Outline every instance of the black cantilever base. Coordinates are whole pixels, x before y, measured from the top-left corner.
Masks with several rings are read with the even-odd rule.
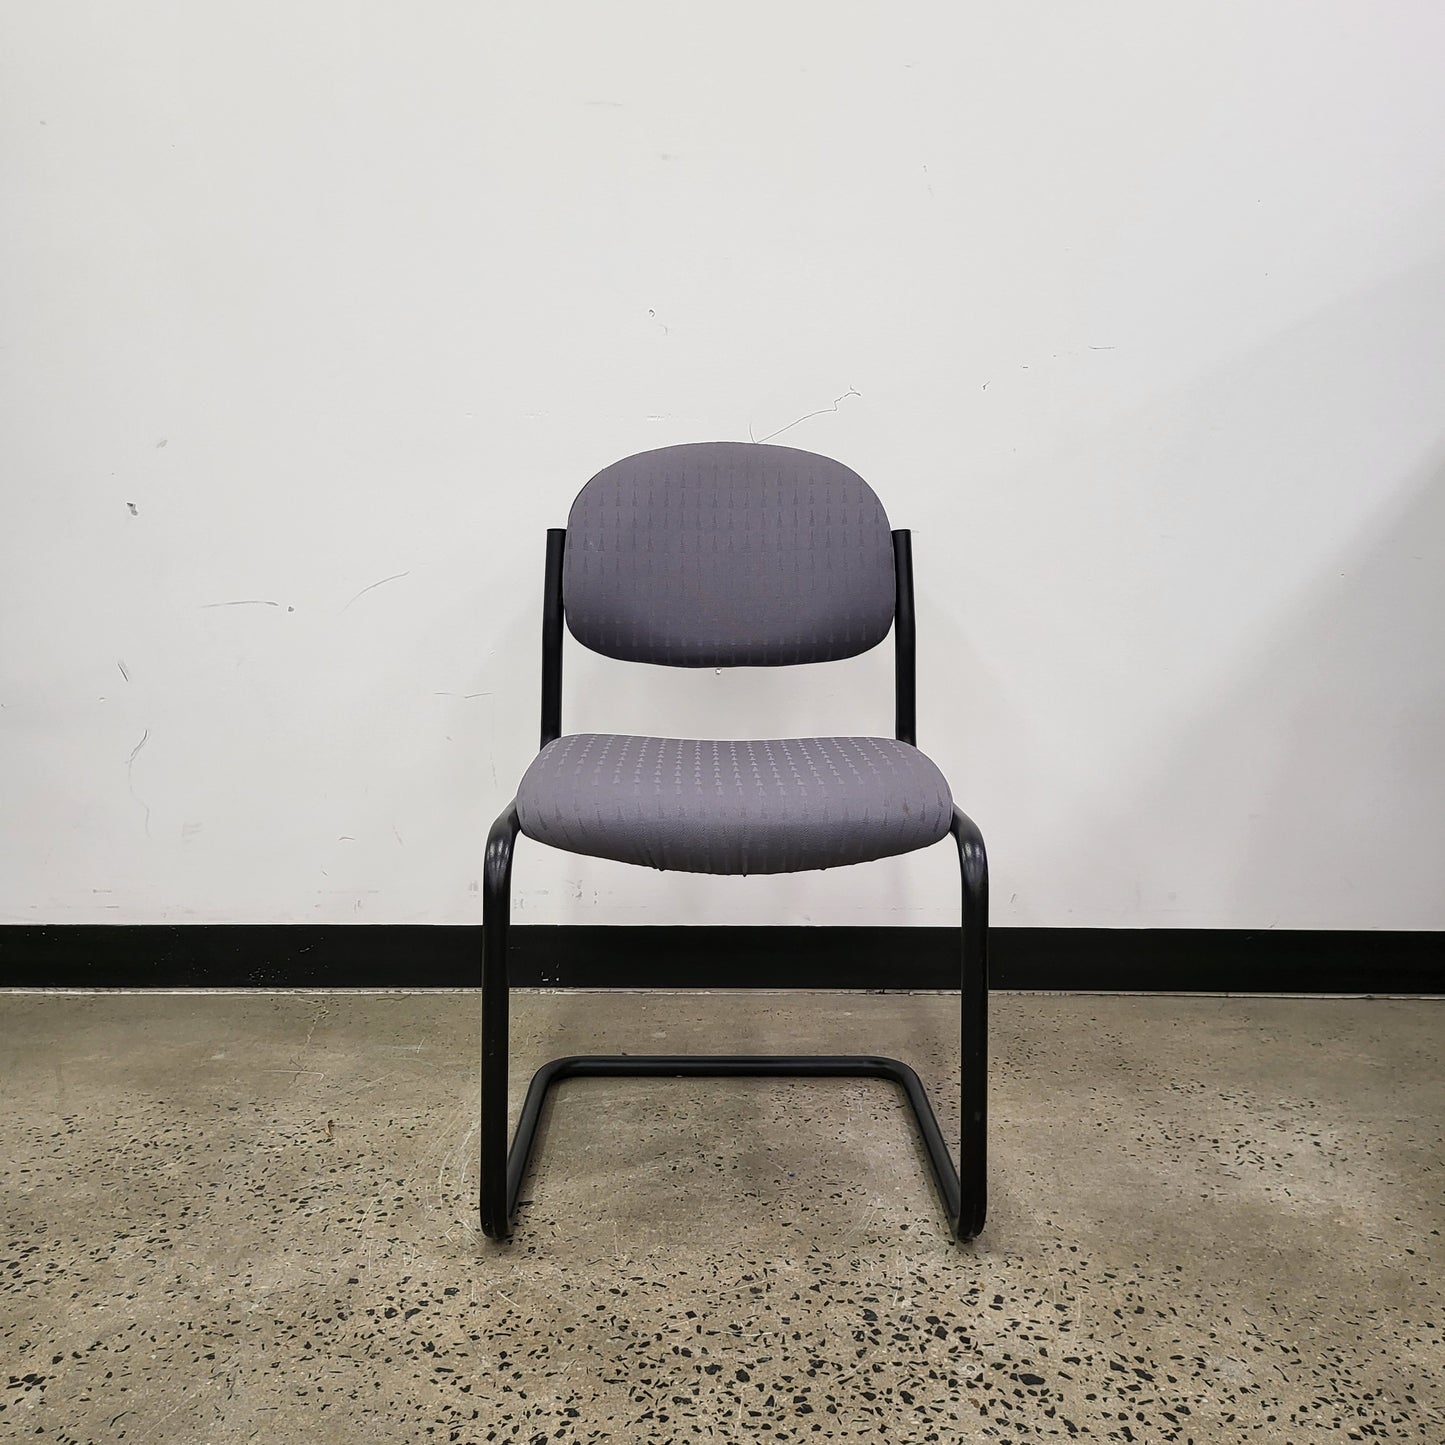
[[[917,1073],[909,1066],[893,1058],[862,1055],[595,1055],[562,1057],[548,1062],[535,1073],[525,1098],[507,1162],[505,1217],[508,1225],[515,1216],[545,1098],[552,1085],[571,1078],[620,1077],[852,1077],[888,1079],[900,1085],[907,1097],[953,1232],[961,1239],[971,1238],[975,1230],[960,1230],[961,1184],[932,1107]]]
[[[480,1217],[484,1234],[497,1241],[509,1238],[543,1103],[550,1085],[569,1077],[666,1076],[854,1076],[890,1079],[904,1088],[956,1239],[971,1240],[982,1230],[986,1214],[987,1000],[988,876],[982,837],[969,818],[955,807],[950,830],[958,846],[963,904],[960,938],[960,1169],[956,1169],[919,1079],[911,1068],[893,1059],[874,1056],[576,1056],[554,1060],[537,1072],[526,1097],[514,1141],[508,1147],[507,1118],[509,985],[507,967],[511,877],[514,846],[520,827],[515,802],[498,818],[488,838],[483,895],[483,934],[480,1132]]]

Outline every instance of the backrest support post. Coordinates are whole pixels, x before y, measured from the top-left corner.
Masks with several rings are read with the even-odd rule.
[[[894,617],[895,645],[895,735],[898,740],[916,746],[916,645],[911,540],[911,531],[907,529],[892,530],[896,595]]]
[[[542,636],[541,720],[541,747],[545,747],[561,735],[563,611],[563,565],[566,529],[552,528],[547,530],[544,590]]]

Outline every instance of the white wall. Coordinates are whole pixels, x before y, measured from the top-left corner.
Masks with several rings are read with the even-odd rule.
[[[475,921],[483,835],[535,749],[541,542],[592,470],[634,449],[696,439],[780,436],[853,464],[915,535],[921,638],[920,735],[991,842],[998,922],[1025,925],[1426,928],[1445,927],[1445,85],[1445,14],[1437,4],[666,4],[14,3],[0,12],[3,575],[0,660],[0,916],[9,921]],[[897,864],[772,880],[671,879],[523,845],[517,876],[520,921],[949,922],[956,878],[946,847]],[[570,650],[566,726],[750,735],[891,728],[890,651],[804,673],[683,674],[611,664]]]

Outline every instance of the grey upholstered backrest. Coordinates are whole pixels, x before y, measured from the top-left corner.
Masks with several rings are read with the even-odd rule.
[[[893,549],[888,519],[877,496],[858,474],[836,461],[797,449],[763,444],[714,442],[674,446],[636,454],[603,469],[581,490],[570,511],[563,575],[564,611],[576,640],[597,652],[620,659],[691,667],[795,664],[851,657],[880,643],[891,625],[895,606]]]

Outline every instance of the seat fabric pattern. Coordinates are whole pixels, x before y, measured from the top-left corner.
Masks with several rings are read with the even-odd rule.
[[[893,545],[886,514],[876,494],[858,474],[835,460],[796,449],[766,444],[711,442],[661,448],[622,459],[597,474],[579,491],[569,514],[563,572],[564,609],[568,627],[583,646],[616,659],[686,667],[802,664],[852,657],[880,643],[892,623],[895,599]]]
[[[668,870],[727,875],[785,873],[858,863],[915,851],[947,835],[953,801],[944,775],[924,753],[900,740],[868,737],[836,737],[743,741],[675,739],[606,734],[561,736],[541,751],[522,777],[516,805],[523,834],[566,851]]]

